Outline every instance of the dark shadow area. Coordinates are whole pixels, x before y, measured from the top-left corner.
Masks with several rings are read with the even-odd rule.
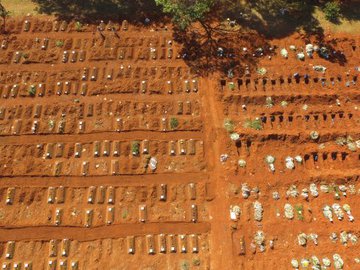
[[[175,29],[174,36],[174,40],[183,44],[183,48],[181,52],[181,56],[194,73],[204,76],[217,72],[221,73],[229,78],[246,75],[248,71],[255,71],[259,58],[270,54],[270,46],[265,39],[256,32],[251,30],[239,30],[229,31],[221,29],[221,27],[211,27],[207,26],[202,28],[199,26],[197,30],[189,31],[182,31]],[[246,47],[246,51],[241,49]]]
[[[320,57],[321,57],[332,63],[337,63],[342,66],[343,66],[347,63],[347,59],[345,55],[342,51],[336,49],[337,42],[335,41],[330,42],[320,41],[319,46],[320,47],[326,48],[328,56],[320,55]]]
[[[99,0],[95,1],[81,0],[34,0],[32,1],[39,5],[39,13],[52,14],[63,20],[77,20],[82,22],[93,23],[102,20],[106,21],[111,20],[115,21],[125,19],[134,24],[144,23],[146,18],[151,20],[149,21],[155,22],[163,20],[164,16],[160,8],[155,3],[155,1],[149,0]]]
[[[273,53],[267,40],[274,38],[284,38],[296,32],[300,33],[305,42],[309,42],[315,37],[317,45],[325,49],[322,57],[331,62],[335,62],[344,65],[347,61],[345,55],[340,51],[336,49],[336,44],[326,41],[324,33],[319,21],[314,17],[315,6],[323,7],[326,2],[319,0],[266,0],[248,1],[218,0],[205,20],[196,26],[184,31],[175,28],[174,39],[183,45],[181,56],[196,74],[204,75],[219,71],[229,77],[246,75],[256,70],[259,57],[269,57]],[[154,0],[99,0],[95,1],[81,0],[32,0],[40,6],[39,11],[43,13],[56,15],[61,19],[95,23],[101,20],[121,21],[125,19],[135,25],[148,25],[160,23],[163,25],[170,22]],[[358,20],[360,16],[360,3],[349,3],[345,1],[341,10],[343,17],[349,20]],[[221,24],[213,22],[226,22]]]
[[[305,0],[275,0],[271,1],[267,0],[249,1],[246,5],[242,5],[237,2],[232,4],[230,0],[225,0],[227,6],[232,6],[223,12],[223,16],[229,17],[235,19],[240,24],[260,32],[262,34],[269,38],[281,38],[289,35],[302,28],[310,33],[318,32],[322,32],[319,22],[313,17],[315,6],[317,1]]]
[[[341,6],[341,13],[342,17],[350,21],[359,21],[360,19],[360,2],[357,3],[349,1],[348,2],[344,2]]]

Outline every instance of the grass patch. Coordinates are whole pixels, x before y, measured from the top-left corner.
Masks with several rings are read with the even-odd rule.
[[[271,97],[267,97],[265,103],[266,103],[266,107],[268,108],[272,108],[274,106],[274,102],[272,98]]]
[[[224,122],[224,128],[225,128],[227,132],[232,133],[234,131],[234,127],[235,125],[233,121],[229,119],[225,119]]]
[[[49,129],[52,130],[55,126],[55,121],[53,120],[49,120],[48,123]]]
[[[10,11],[10,16],[25,16],[30,13],[31,14],[37,15],[39,13],[36,11],[37,5],[30,0],[2,0],[1,2],[8,11]]]
[[[29,88],[28,92],[30,96],[35,96],[36,92],[36,88],[35,85],[31,85]]]
[[[135,156],[139,155],[140,146],[140,142],[138,141],[133,141],[131,145],[131,150],[133,155]]]
[[[358,19],[344,18],[340,18],[338,23],[334,23],[327,20],[324,13],[320,8],[316,8],[314,14],[314,18],[319,21],[320,24],[323,29],[327,29],[331,31],[332,32],[339,33],[360,34],[360,20]]]
[[[63,47],[64,45],[64,41],[60,40],[57,40],[55,43],[56,47]]]
[[[75,28],[77,32],[81,32],[83,27],[83,26],[78,20],[75,24]]]
[[[244,128],[251,128],[255,130],[262,130],[263,128],[262,123],[260,119],[256,119],[252,120],[251,119],[247,119],[244,124]]]
[[[298,220],[302,221],[304,220],[303,211],[303,205],[299,204],[301,205],[295,205],[294,208],[297,215]]]
[[[179,267],[180,265],[180,270],[188,270],[190,269],[190,265],[188,261],[184,260],[182,260],[181,262],[180,260],[180,264]]]
[[[234,82],[230,82],[229,85],[229,89],[231,90],[235,90],[235,83]]]
[[[172,117],[170,120],[170,128],[172,129],[176,129],[178,127],[179,123],[177,118]]]
[[[122,218],[125,219],[127,218],[128,214],[128,210],[127,209],[123,209],[122,212]]]
[[[323,10],[325,17],[328,21],[335,22],[335,23],[339,21],[340,11],[340,7],[339,3],[335,2],[327,2],[324,7]]]
[[[200,266],[201,262],[199,258],[194,258],[192,261],[193,266]]]

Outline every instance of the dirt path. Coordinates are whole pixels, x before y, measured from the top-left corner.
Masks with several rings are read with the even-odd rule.
[[[205,233],[210,230],[210,223],[199,223],[195,224],[187,223],[173,223],[168,223],[133,224],[130,226],[127,224],[112,225],[110,230],[108,226],[87,228],[65,227],[67,226],[57,227],[37,227],[15,228],[0,228],[0,241],[6,241],[11,240],[15,241],[28,240],[40,240],[61,239],[68,238],[81,241],[88,241],[107,238],[116,238],[125,237],[129,235],[144,235],[149,234],[172,233],[178,234]]]
[[[233,269],[232,256],[232,243],[229,223],[228,220],[229,203],[227,199],[224,177],[219,159],[221,154],[221,148],[225,139],[223,135],[223,123],[221,108],[216,103],[217,96],[215,84],[216,82],[205,79],[202,82],[202,88],[207,90],[205,91],[203,99],[205,103],[203,103],[206,111],[206,129],[208,150],[207,155],[208,166],[211,168],[210,177],[210,183],[214,186],[215,194],[215,198],[211,206],[211,211],[210,213],[212,222],[211,225],[211,242],[212,254],[221,254],[217,260],[211,260],[211,269]]]
[[[207,176],[202,173],[183,173],[175,176],[171,173],[162,173],[164,174],[142,175],[133,175],[125,176],[121,175],[117,176],[101,176],[75,177],[68,176],[64,178],[60,177],[30,177],[26,176],[20,177],[2,177],[0,183],[0,187],[5,187],[9,186],[18,187],[45,187],[54,186],[77,187],[87,187],[91,185],[120,185],[131,186],[155,184],[168,183],[182,183],[189,179],[195,183],[206,180]]]
[[[68,143],[81,141],[83,143],[92,142],[98,140],[135,140],[143,138],[149,139],[164,140],[193,139],[201,139],[202,137],[200,132],[167,132],[167,133],[155,131],[133,131],[129,132],[124,131],[120,132],[93,132],[90,134],[81,134],[73,135],[75,134],[52,135],[43,135],[39,134],[35,135],[5,136],[2,136],[1,143],[4,144],[19,144],[19,142],[25,141],[29,144],[45,143],[58,142]]]

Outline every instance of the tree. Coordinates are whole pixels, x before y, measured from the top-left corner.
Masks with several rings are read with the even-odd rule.
[[[184,30],[190,26],[194,22],[198,21],[203,23],[207,16],[212,10],[215,4],[216,0],[155,0],[156,4],[162,6],[163,12],[167,13],[171,15],[174,23],[182,30]]]
[[[325,14],[325,18],[329,21],[333,22],[337,22],[339,18],[340,14],[340,7],[339,3],[335,2],[327,2],[325,5],[323,10]]]
[[[0,16],[3,20],[3,24],[1,28],[1,32],[4,33],[6,32],[6,18],[9,16],[10,12],[6,10],[6,9],[0,1]]]

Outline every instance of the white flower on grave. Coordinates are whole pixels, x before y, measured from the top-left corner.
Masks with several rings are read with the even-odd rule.
[[[238,162],[239,167],[243,168],[246,167],[246,161],[242,159],[239,159]]]
[[[236,141],[238,141],[240,137],[241,136],[237,133],[232,133],[230,136],[231,140]]]
[[[274,157],[271,155],[267,155],[265,158],[266,163],[271,164],[273,164],[275,161],[275,157]]]

